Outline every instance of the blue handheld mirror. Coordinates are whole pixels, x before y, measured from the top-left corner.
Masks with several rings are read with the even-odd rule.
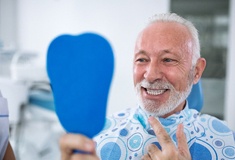
[[[107,100],[112,79],[114,67],[114,58],[112,49],[108,41],[100,35],[92,33],[85,33],[76,36],[68,35],[62,35],[54,39],[49,46],[47,56],[47,70],[53,93],[56,112],[60,122],[66,131],[70,133],[79,133],[91,138],[100,132],[104,126],[105,121]]]

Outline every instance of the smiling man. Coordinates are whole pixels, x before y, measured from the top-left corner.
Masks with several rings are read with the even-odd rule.
[[[67,134],[62,137],[60,142],[62,157],[63,160],[76,159],[88,159],[117,160],[148,159],[159,160],[186,160],[235,159],[235,147],[233,132],[221,121],[209,115],[201,115],[198,111],[191,109],[186,99],[190,93],[193,85],[197,83],[201,77],[206,65],[206,60],[200,57],[200,48],[197,30],[192,23],[175,14],[160,14],[153,17],[151,21],[140,33],[137,39],[134,53],[133,68],[133,77],[139,104],[138,106],[114,114],[107,118],[105,127],[101,133],[94,138],[95,143],[91,140],[82,135]],[[83,150],[91,153],[89,154],[73,154],[73,149]]]
[[[197,55],[194,56],[193,47],[194,42],[189,30],[183,25],[176,22],[160,22],[156,23],[153,23],[143,30],[138,39],[135,47],[134,68],[134,83],[136,87],[141,106],[151,113],[155,113],[155,116],[167,116],[173,113],[180,111],[184,108],[186,102],[185,101],[191,90],[193,83],[197,83],[205,66],[205,60]],[[194,58],[194,62],[192,63],[193,58]],[[197,62],[197,65],[194,63]]]

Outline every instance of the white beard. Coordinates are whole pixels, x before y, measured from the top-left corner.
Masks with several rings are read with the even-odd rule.
[[[176,90],[173,86],[173,85],[168,82],[165,82],[161,80],[151,83],[147,82],[145,79],[139,83],[135,86],[136,91],[138,100],[141,107],[149,114],[155,116],[163,116],[171,112],[179,106],[182,102],[186,100],[186,99],[190,93],[193,85],[193,75],[190,75],[190,76],[187,82],[187,88],[183,91],[180,92]],[[152,100],[147,99],[143,99],[141,95],[141,86],[143,86],[145,88],[160,88],[169,89],[170,91],[170,95],[168,100],[163,104],[159,104],[159,102]]]

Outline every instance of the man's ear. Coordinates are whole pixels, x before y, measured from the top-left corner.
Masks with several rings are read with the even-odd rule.
[[[206,62],[205,58],[199,58],[197,61],[195,68],[194,77],[194,81],[193,81],[195,85],[198,81],[199,81],[203,73],[206,66]]]

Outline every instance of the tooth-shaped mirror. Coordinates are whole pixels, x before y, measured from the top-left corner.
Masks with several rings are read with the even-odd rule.
[[[94,33],[84,33],[76,36],[70,35],[63,35],[59,36],[52,41],[49,46],[47,56],[47,70],[53,93],[56,112],[61,123],[67,132],[72,133],[78,133],[83,134],[91,138],[100,132],[104,126],[106,113],[106,108],[114,67],[114,58],[112,49],[108,41],[103,37]]]

